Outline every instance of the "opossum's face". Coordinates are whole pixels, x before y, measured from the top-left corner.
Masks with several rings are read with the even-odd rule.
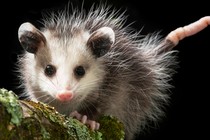
[[[26,83],[26,87],[37,100],[49,103],[55,99],[56,102],[73,102],[74,104],[83,100],[90,94],[97,95],[97,90],[105,74],[105,70],[104,70],[101,57],[106,54],[106,53],[114,42],[114,33],[112,29],[105,27],[99,29],[92,33],[85,31],[80,31],[70,37],[66,36],[58,36],[55,31],[47,30],[42,32],[37,29],[29,23],[24,23],[19,29],[19,38],[20,42],[23,47],[27,52],[25,56],[23,67],[23,75]]]

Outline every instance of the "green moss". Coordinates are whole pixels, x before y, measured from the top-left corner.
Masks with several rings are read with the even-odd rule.
[[[83,124],[79,121],[75,119],[59,114],[55,109],[50,106],[47,105],[40,102],[36,103],[32,101],[21,101],[25,104],[28,104],[34,107],[33,108],[33,109],[36,114],[37,118],[47,118],[43,121],[45,122],[45,126],[43,129],[42,127],[44,136],[49,137],[54,137],[49,135],[48,136],[49,132],[51,132],[54,134],[62,134],[63,136],[61,137],[65,137],[64,135],[68,135],[66,136],[73,139],[76,138],[79,140],[83,140],[88,138],[90,140],[101,140],[101,138],[100,138],[102,134],[100,132],[96,131],[91,132],[91,131],[87,126]],[[53,125],[56,127],[47,127],[48,124]],[[61,133],[65,132],[65,134],[63,134]],[[42,124],[44,123],[40,123],[40,125]],[[59,129],[54,129],[57,128]]]
[[[99,120],[100,125],[100,129],[99,131],[103,134],[102,136],[103,140],[124,140],[125,138],[124,126],[116,117],[112,116],[102,116]]]
[[[124,140],[124,129],[122,124],[115,117],[109,116],[105,116],[101,117],[99,121],[100,125],[99,131],[93,131],[79,121],[70,117],[67,117],[59,113],[52,107],[40,102],[37,103],[32,101],[18,100],[17,96],[11,91],[4,89],[0,89],[0,140],[11,140],[15,139],[22,140],[61,140],[106,140]]]
[[[11,123],[15,125],[20,125],[20,123],[22,119],[22,110],[19,103],[17,99],[18,99],[17,95],[14,92],[10,91],[7,90],[3,88],[4,89],[0,89],[0,101],[2,104],[3,105],[6,107],[7,111],[11,116]]]

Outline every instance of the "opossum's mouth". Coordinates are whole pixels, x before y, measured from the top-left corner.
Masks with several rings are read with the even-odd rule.
[[[68,114],[73,111],[78,110],[78,108],[80,105],[82,101],[79,100],[81,100],[80,97],[81,99],[80,95],[79,97],[74,96],[71,100],[67,101],[68,100],[62,101],[58,100],[60,99],[54,98],[55,99],[48,104],[51,105],[53,108],[54,106],[56,110],[62,114],[70,115]]]

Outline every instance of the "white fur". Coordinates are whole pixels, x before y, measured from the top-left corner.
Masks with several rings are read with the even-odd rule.
[[[131,139],[147,121],[155,121],[164,114],[161,107],[167,102],[168,96],[166,92],[170,86],[169,81],[173,72],[171,68],[176,62],[173,55],[174,51],[159,53],[162,47],[162,40],[159,35],[149,35],[141,39],[139,33],[135,32],[124,26],[125,21],[125,17],[117,11],[113,11],[109,12],[109,7],[101,7],[91,10],[85,17],[83,12],[76,11],[71,15],[65,10],[57,15],[53,12],[48,18],[44,20],[44,27],[43,35],[46,40],[45,46],[38,49],[36,55],[28,53],[25,55],[22,64],[24,68],[22,73],[25,86],[30,95],[35,95],[38,100],[48,103],[55,107],[59,112],[67,115],[75,109],[82,111],[80,106],[83,106],[89,114],[94,113],[94,109],[99,110],[96,115],[104,115],[102,114],[115,115],[125,124],[126,138]],[[87,48],[86,44],[88,40],[94,32],[99,35],[108,35],[114,44],[108,53],[99,58],[95,58]],[[63,102],[55,101],[56,94],[69,86],[75,97],[69,102],[64,104]],[[50,78],[44,74],[44,69],[48,64],[52,64],[57,68],[57,72],[55,76]],[[73,71],[75,67],[82,65],[86,71],[85,77],[79,79],[76,78]],[[96,92],[100,92],[98,98]],[[80,101],[84,99],[85,103]]]
[[[18,33],[18,37],[19,39],[21,35],[22,36],[25,31],[32,31],[32,32],[36,30],[36,29],[31,23],[27,22],[22,24],[21,25],[19,28]]]
[[[51,40],[47,42],[47,46],[41,48],[37,53],[37,57],[34,57],[35,54],[27,53],[25,61],[27,66],[27,70],[26,71],[31,73],[26,74],[32,82],[30,86],[26,87],[33,87],[33,88],[38,86],[41,90],[42,93],[37,92],[31,93],[32,97],[34,98],[33,94],[35,94],[36,98],[39,100],[47,103],[52,101],[56,98],[56,94],[60,93],[62,91],[66,89],[64,88],[70,87],[74,97],[76,98],[79,96],[81,96],[80,100],[84,99],[85,97],[95,89],[98,88],[99,83],[102,79],[105,72],[99,61],[94,58],[87,52],[87,48],[86,43],[90,36],[89,32],[82,32],[76,36],[71,39],[63,41],[51,35],[49,31],[45,31],[43,34],[47,40]],[[44,73],[44,68],[38,63],[44,63],[43,66],[50,64],[54,65],[57,69],[55,76],[51,78],[47,77]],[[76,79],[74,73],[74,68],[81,65],[85,67],[86,73],[84,77],[79,80]],[[45,95],[45,96],[49,95],[53,97],[48,99],[40,97]],[[30,91],[34,91],[36,89],[30,89]]]
[[[113,30],[109,27],[103,27],[101,28],[96,31],[95,30],[96,34],[99,34],[100,36],[105,35],[109,36],[111,42],[114,43],[115,41],[115,34]]]

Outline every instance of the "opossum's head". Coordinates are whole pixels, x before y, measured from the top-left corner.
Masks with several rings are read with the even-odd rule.
[[[81,29],[75,30],[73,34],[68,36],[60,34],[57,34],[55,30],[51,29],[45,29],[41,31],[31,24],[29,23],[24,23],[20,26],[18,34],[20,43],[26,51],[25,55],[22,60],[23,61],[22,68],[22,73],[26,88],[29,90],[30,94],[38,100],[45,102],[51,102],[55,99],[56,102],[75,102],[75,100],[84,100],[87,95],[91,94],[96,94],[97,89],[105,74],[105,70],[102,63],[101,59],[107,52],[113,44],[115,39],[115,35],[112,29],[108,27],[103,27],[96,30],[90,33],[90,32]]]

